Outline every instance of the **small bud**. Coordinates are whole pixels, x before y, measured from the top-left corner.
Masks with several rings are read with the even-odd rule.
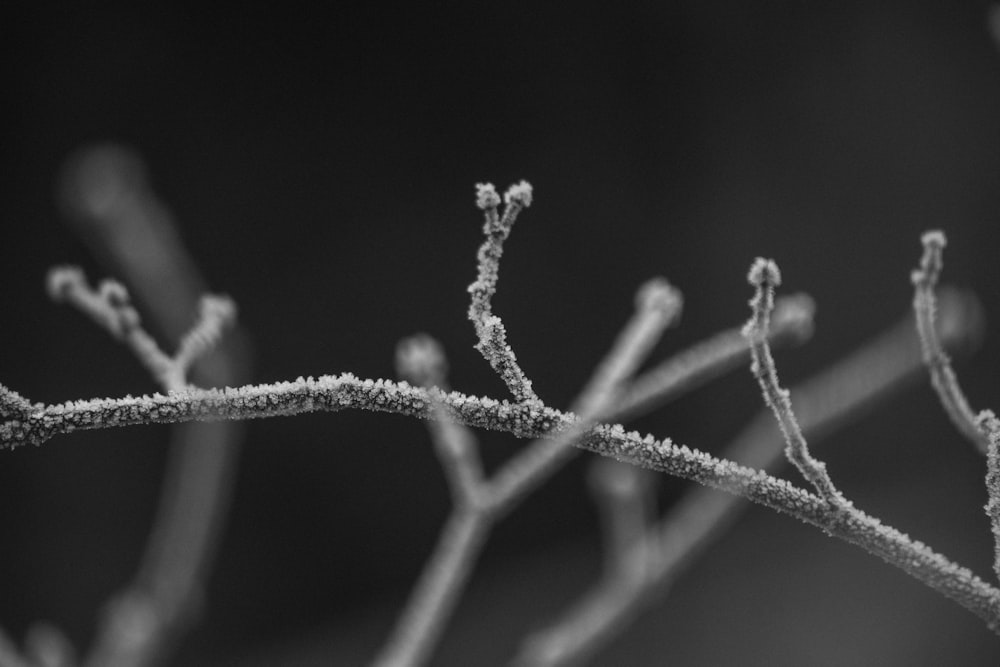
[[[86,284],[86,282],[83,271],[79,267],[73,266],[62,266],[52,268],[48,273],[46,280],[46,290],[50,298],[56,302],[62,302],[70,291]]]
[[[504,196],[504,200],[505,204],[510,205],[513,201],[526,208],[532,204],[533,191],[532,187],[527,181],[523,180],[520,183],[510,186]]]
[[[758,257],[752,265],[748,274],[748,280],[752,286],[758,287],[765,285],[773,287],[781,286],[781,276],[779,268],[773,260]]]
[[[498,207],[501,200],[492,183],[476,183],[477,199],[477,207],[483,210]]]
[[[208,294],[201,297],[199,304],[199,311],[200,315],[203,320],[216,320],[225,327],[236,321],[237,309],[235,302],[229,296]]]
[[[774,311],[772,315],[772,326],[776,329],[788,330],[797,340],[805,340],[811,337],[813,332],[816,307],[815,299],[806,294],[799,294],[783,297],[776,302]]]
[[[121,308],[130,305],[130,298],[126,287],[117,281],[108,279],[101,282],[98,289],[98,296],[114,308]]]
[[[441,384],[447,372],[447,363],[442,346],[433,338],[427,334],[421,333],[401,340],[397,345],[396,354],[396,369],[399,376],[419,386],[425,386]]]
[[[980,433],[988,438],[1000,433],[1000,421],[992,411],[988,409],[984,409],[975,417],[975,424]]]
[[[931,230],[924,233],[921,238],[922,244],[926,247],[942,249],[947,245],[946,235],[940,230]]]

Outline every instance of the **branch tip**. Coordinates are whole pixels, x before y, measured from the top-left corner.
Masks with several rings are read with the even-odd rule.
[[[442,346],[432,337],[425,333],[419,333],[403,339],[397,344],[395,361],[397,374],[404,379],[413,383],[418,386],[427,386],[440,385],[447,374],[448,367]]]
[[[780,298],[776,300],[774,309],[771,315],[773,329],[777,330],[786,331],[797,340],[805,340],[811,337],[814,331],[816,303],[812,297],[804,293],[800,293]]]
[[[938,249],[943,249],[947,244],[946,234],[940,230],[930,230],[921,235],[921,241],[925,248]]]
[[[638,311],[647,312],[657,312],[674,321],[679,315],[683,306],[683,298],[682,293],[668,282],[666,278],[659,276],[651,279],[644,283],[637,291],[635,299],[635,306]]]
[[[500,259],[503,253],[503,245],[520,210],[531,204],[532,188],[525,180],[510,187],[504,197],[506,204],[502,216],[498,215],[496,207],[496,190],[491,184],[477,184],[477,202],[485,213],[484,233],[486,237],[477,254],[478,264],[477,278],[468,288],[471,298],[468,314],[469,319],[473,322],[478,341],[475,347],[498,373],[518,402],[538,403],[538,399],[531,387],[531,383],[518,365],[513,351],[506,342],[506,331],[500,318],[492,314],[491,300],[496,290]]]
[[[749,282],[755,286],[755,295],[749,302],[752,314],[742,332],[750,344],[752,360],[751,370],[760,385],[765,402],[773,412],[786,442],[786,454],[788,458],[814,487],[819,495],[830,507],[838,510],[851,508],[850,504],[835,487],[827,472],[824,463],[812,457],[805,438],[795,416],[788,390],[781,387],[768,340],[771,314],[774,308],[774,287],[780,284],[781,278],[777,265],[771,260],[757,258],[748,273]]]
[[[499,207],[501,200],[493,184],[487,183],[476,183],[477,207],[483,210]]]
[[[82,270],[79,266],[65,265],[51,268],[46,277],[46,291],[52,301],[59,303],[67,299],[70,292],[86,285],[86,280]]]
[[[98,296],[112,306],[118,308],[124,307],[130,305],[130,296],[126,287],[121,283],[113,279],[105,279],[99,284],[97,292]]]
[[[504,195],[504,204],[509,207],[513,204],[526,208],[530,206],[533,200],[533,188],[526,180],[522,180],[518,183],[510,186]]]
[[[921,241],[924,251],[920,261],[920,267],[911,273],[911,280],[915,287],[932,288],[936,285],[943,266],[942,255],[947,242],[944,232],[939,230],[931,230],[924,233],[921,237]]]
[[[235,322],[237,315],[238,309],[234,300],[230,297],[226,295],[205,294],[199,299],[199,308],[200,314],[203,319],[207,319],[216,320],[228,324]]]
[[[920,339],[923,358],[931,378],[931,383],[946,413],[961,434],[971,441],[981,453],[988,454],[989,439],[981,429],[982,422],[972,410],[952,367],[949,356],[945,353],[938,330],[938,302],[935,290],[943,265],[942,256],[946,241],[943,232],[934,230],[924,233],[921,238],[924,248],[919,267],[910,274],[914,288],[913,308],[917,332]]]
[[[751,285],[758,287],[763,285],[767,286],[776,287],[781,285],[781,274],[777,265],[773,260],[757,257],[751,267],[748,274],[748,280]]]

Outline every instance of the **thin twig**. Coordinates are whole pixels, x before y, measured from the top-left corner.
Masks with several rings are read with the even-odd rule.
[[[753,361],[751,368],[760,385],[766,402],[775,414],[787,444],[786,455],[818,492],[834,509],[846,509],[850,504],[835,487],[829,477],[824,464],[811,456],[805,439],[795,418],[788,391],[780,387],[774,362],[767,339],[771,314],[774,308],[774,290],[781,282],[780,272],[774,261],[757,258],[749,271],[748,280],[755,288],[755,295],[750,302],[752,316],[743,331],[750,342]]]
[[[425,663],[438,640],[457,602],[492,525],[481,512],[466,506],[459,506],[450,515],[440,535],[432,556],[426,565],[390,639],[372,664],[378,667],[401,667]]]
[[[988,494],[988,501],[985,507],[986,513],[990,517],[991,527],[994,537],[994,571],[1000,581],[1000,421],[992,411],[984,410],[977,419],[977,424],[984,436],[988,440],[986,485]]]
[[[469,429],[440,416],[428,425],[438,456],[450,485],[455,504],[481,505],[480,498],[483,477],[483,472],[476,439]],[[432,398],[448,390],[447,379],[447,362],[442,346],[427,334],[419,334],[401,341],[397,347],[396,358],[397,375],[427,389]],[[439,399],[434,401],[434,410],[442,410]]]
[[[532,187],[524,180],[506,191],[504,198],[505,207],[502,216],[498,212],[500,198],[492,184],[477,184],[477,206],[484,211],[485,219],[483,230],[486,237],[478,252],[478,277],[468,288],[471,298],[468,316],[473,323],[479,340],[476,347],[503,380],[518,402],[539,403],[531,382],[520,368],[513,351],[506,341],[506,330],[500,318],[493,315],[491,301],[495,291],[503,245],[520,211],[532,203]]]
[[[430,422],[429,427],[435,448],[451,488],[453,507],[431,556],[427,562],[393,631],[372,664],[381,667],[398,667],[424,664],[438,642],[470,575],[474,564],[492,527],[493,512],[482,500],[483,477],[477,441],[467,427],[451,422],[443,413],[438,395],[446,384],[447,362],[441,345],[424,333],[404,340],[397,346],[396,363],[399,375],[428,389],[438,421]]]
[[[987,468],[986,485],[989,499],[986,507],[995,541],[994,569],[1000,580],[1000,454],[997,447],[1000,442],[1000,423],[992,411],[984,410],[976,416],[961,388],[948,356],[944,351],[936,328],[937,300],[935,289],[943,264],[942,257],[947,241],[942,230],[924,232],[921,238],[924,249],[919,268],[912,272],[911,279],[915,289],[913,304],[925,364],[930,372],[932,384],[946,413],[959,431],[987,456]]]
[[[642,586],[648,576],[650,548],[646,543],[655,514],[654,475],[634,466],[602,458],[594,458],[588,476],[589,486],[601,512],[601,532],[604,537],[604,580],[614,582],[618,588],[628,589]]]
[[[937,301],[935,289],[942,267],[942,254],[947,242],[944,233],[940,231],[930,231],[923,234],[922,241],[924,249],[919,268],[912,272],[911,279],[915,289],[913,303],[917,329],[921,340],[924,361],[930,373],[932,384],[946,413],[961,434],[971,441],[983,455],[987,452],[988,440],[976,426],[976,416],[960,387],[949,358],[942,348],[935,323],[937,312]]]

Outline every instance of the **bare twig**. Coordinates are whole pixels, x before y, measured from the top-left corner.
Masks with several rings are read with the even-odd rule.
[[[792,409],[789,392],[780,387],[774,362],[767,339],[771,314],[774,308],[774,290],[781,282],[780,272],[773,261],[758,258],[752,266],[747,279],[755,288],[755,295],[750,303],[753,314],[743,331],[750,342],[753,361],[751,368],[761,387],[766,402],[774,413],[787,443],[786,454],[790,460],[816,489],[820,496],[834,508],[847,508],[849,504],[833,484],[828,475],[824,464],[812,457]]]
[[[928,231],[922,237],[924,251],[919,268],[912,272],[911,279],[915,289],[913,303],[917,329],[921,340],[924,361],[930,372],[932,384],[939,397],[945,411],[961,434],[968,438],[983,454],[987,452],[988,440],[976,426],[976,417],[960,387],[949,358],[942,348],[935,323],[937,312],[937,301],[935,289],[942,267],[942,254],[947,241],[942,231]]]
[[[645,582],[651,562],[648,557],[650,550],[646,542],[655,514],[654,475],[639,468],[600,457],[592,462],[588,476],[591,490],[602,514],[601,531],[604,537],[604,581],[614,581],[617,586],[624,589],[634,589]]]
[[[476,438],[467,427],[440,418],[429,423],[435,448],[451,487],[453,500],[458,504],[475,506],[482,503],[480,498],[483,474]],[[419,334],[401,341],[397,348],[396,359],[397,375],[428,389],[432,396],[437,392],[447,391],[447,361],[441,345],[427,334]],[[437,412],[441,410],[440,402],[435,401],[434,408]]]
[[[21,396],[16,392],[0,384],[0,418],[5,419],[13,419],[25,418],[40,407],[32,404]]]
[[[1000,421],[992,411],[984,410],[977,419],[977,423],[988,443],[986,484],[988,495],[988,501],[985,507],[986,513],[990,517],[991,527],[994,537],[994,571],[1000,581]]]
[[[471,298],[468,316],[473,323],[479,340],[476,347],[500,376],[518,402],[538,403],[539,399],[533,391],[531,382],[520,368],[512,350],[506,341],[506,330],[500,318],[493,315],[491,301],[495,291],[503,245],[520,211],[532,203],[532,188],[525,180],[507,190],[504,197],[505,207],[502,216],[498,213],[500,198],[492,184],[477,184],[477,206],[484,211],[485,219],[483,230],[486,239],[478,251],[478,278],[468,288]]]

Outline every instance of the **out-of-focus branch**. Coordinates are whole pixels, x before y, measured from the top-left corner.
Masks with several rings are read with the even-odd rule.
[[[195,382],[213,386],[238,385],[250,376],[247,337],[238,330],[230,332],[226,343],[209,354],[218,339],[219,328],[211,324],[232,315],[227,301],[197,299],[206,292],[205,282],[181,240],[174,218],[149,185],[143,160],[131,150],[112,144],[83,150],[66,163],[59,186],[60,201],[70,222],[110,272],[121,276],[166,338],[181,341],[166,374],[153,373],[167,390],[179,390],[187,386],[190,372]],[[234,424],[182,424],[172,430],[169,458],[160,503],[140,569],[131,585],[112,601],[86,664],[96,667],[136,667],[161,661],[186,625],[194,619],[201,603],[203,583],[211,566],[231,496],[232,476],[243,428]],[[201,324],[182,336],[197,305]]]

